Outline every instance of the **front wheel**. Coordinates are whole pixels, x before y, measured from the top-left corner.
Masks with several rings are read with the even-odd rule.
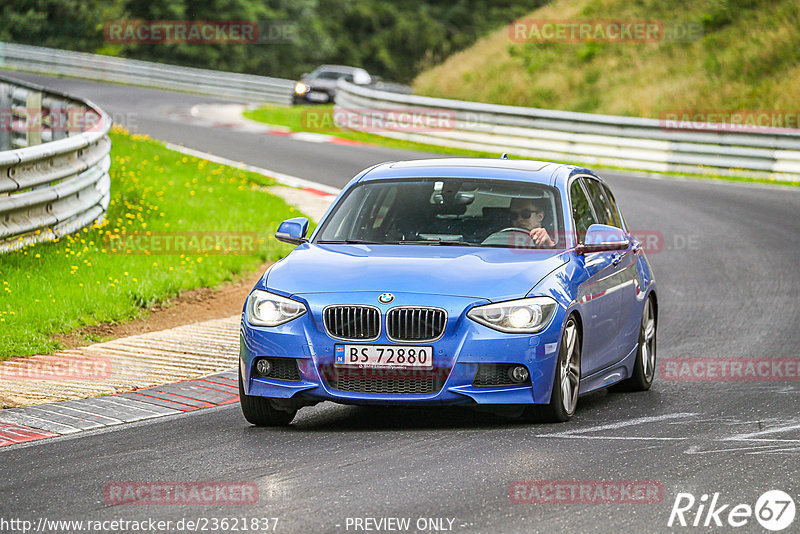
[[[571,419],[575,412],[579,393],[581,352],[580,333],[577,321],[574,316],[570,316],[564,328],[556,368],[555,376],[549,404],[540,406],[527,406],[523,416],[526,421],[559,422],[565,422]]]
[[[242,374],[240,368],[238,381],[239,389],[240,405],[245,419],[250,423],[256,426],[288,426],[296,414],[296,410],[289,412],[275,409],[268,398],[246,395],[243,387]]]
[[[650,389],[654,378],[656,365],[656,338],[657,322],[652,297],[648,297],[644,306],[639,336],[639,344],[633,371],[631,377],[612,387],[615,391],[645,391]]]

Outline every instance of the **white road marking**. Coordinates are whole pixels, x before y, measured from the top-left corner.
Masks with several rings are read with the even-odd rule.
[[[327,143],[334,139],[334,136],[329,136],[329,135],[306,132],[297,132],[290,135],[291,138],[297,140],[314,143]]]
[[[790,447],[782,449],[771,449],[767,451],[757,451],[745,453],[746,454],[770,454],[778,452],[800,452],[800,447]]]
[[[775,447],[779,447],[782,445],[749,445],[741,447],[725,448],[720,448],[708,450],[701,450],[702,445],[693,445],[684,451],[685,454],[699,455],[702,454],[715,454],[723,452],[750,451],[748,452],[750,453],[771,452]],[[764,449],[756,452],[754,449]]]
[[[668,441],[681,441],[689,439],[688,437],[660,437],[638,436],[611,436],[581,435],[559,434],[552,434],[550,435],[540,435],[535,437],[554,437],[566,439],[584,439],[607,440],[631,440],[640,441],[645,440]]]
[[[338,195],[340,189],[313,181],[246,164],[208,153],[192,149],[171,143],[165,143],[166,148],[189,155],[214,162],[234,167],[253,172],[269,177],[274,178],[278,183],[292,187],[308,187],[334,195]]]
[[[800,440],[796,439],[763,438],[759,437],[765,435],[800,429],[800,423],[789,424],[789,425],[770,428],[762,430],[756,432],[740,434],[725,438],[722,438],[721,441],[765,441],[788,442],[800,442]]]
[[[723,438],[718,441],[750,441],[761,442],[784,443],[800,443],[800,439],[793,439],[771,438],[744,438],[733,437],[729,438]]]
[[[699,415],[696,413],[674,413],[672,414],[665,414],[658,416],[653,416],[643,417],[580,429],[573,430],[557,433],[539,435],[536,437],[564,437],[595,438],[616,439],[661,439],[665,440],[682,439],[686,438],[647,438],[629,437],[609,438],[605,436],[579,436],[584,433],[616,429],[648,423],[674,419],[684,419]]]
[[[724,181],[726,186],[741,187],[763,189],[776,189],[785,191],[800,192],[800,187],[789,185],[784,185],[779,182],[774,184],[770,183],[750,182],[742,182],[717,178],[703,177],[700,175],[687,176],[663,174],[653,173],[654,174],[640,173],[618,169],[605,169],[599,168],[600,175],[610,174],[622,177],[639,178],[643,178],[653,180],[670,180],[679,181],[685,183],[693,183],[713,185],[719,186],[720,181]]]

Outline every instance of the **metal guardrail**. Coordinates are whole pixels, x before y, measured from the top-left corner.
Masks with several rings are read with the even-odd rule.
[[[294,81],[276,78],[179,66],[71,51],[0,42],[0,68],[10,68],[42,73],[52,73],[89,79],[199,93],[249,102],[265,102],[290,104]]]
[[[493,152],[506,152],[526,157],[651,171],[760,177],[782,180],[797,180],[800,176],[800,131],[727,131],[723,128],[695,128],[670,125],[655,119],[590,114],[478,103],[402,94],[391,84],[373,87],[359,86],[340,81],[335,104],[367,118],[373,110],[412,108],[414,114],[424,113],[434,118],[445,115],[451,118],[448,127],[421,129],[389,128],[374,132],[385,136],[430,144]],[[290,104],[293,81],[289,80],[192,68],[0,42],[0,68],[4,67],[188,91],[248,101],[264,101]]]
[[[0,76],[0,200],[0,252],[6,252],[34,242],[56,238],[76,231],[103,218],[110,199],[110,140],[107,134],[111,126],[111,119],[98,107],[88,101],[4,76]]]
[[[335,106],[356,118],[348,121],[352,128],[368,131],[374,122],[369,116],[372,112],[387,126],[370,130],[380,135],[436,145],[492,152],[505,152],[526,157],[652,171],[757,177],[793,181],[800,177],[800,129],[779,132],[755,131],[739,132],[713,128],[674,127],[657,119],[612,116],[488,104],[383,92],[339,81]],[[428,128],[406,128],[385,120],[389,110],[398,112],[407,108],[413,114],[444,120],[445,126]]]

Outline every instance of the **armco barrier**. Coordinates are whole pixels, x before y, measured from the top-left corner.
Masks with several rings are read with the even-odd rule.
[[[34,72],[58,74],[89,79],[199,93],[249,102],[268,102],[284,104],[290,104],[294,82],[290,80],[243,74],[177,66],[165,64],[63,50],[0,42],[0,68],[24,70]]]
[[[452,127],[433,129],[391,129],[374,132],[382,135],[435,145],[494,152],[506,152],[526,157],[661,172],[742,176],[788,180],[800,179],[800,130],[769,131],[676,127],[655,119],[590,114],[478,103],[403,94],[407,88],[380,83],[373,87],[359,86],[340,81],[336,105],[366,116],[373,110],[413,108],[415,114],[428,109],[433,116],[445,111],[454,118]],[[0,68],[13,68],[171,89],[178,89],[253,102],[290,103],[293,82],[288,80],[192,68],[0,42]]]
[[[0,232],[0,253],[12,250],[30,243],[68,234],[93,223],[104,216],[110,197],[110,181],[109,176],[111,143],[107,135],[112,121],[100,108],[87,101],[0,75]]]
[[[764,132],[752,131],[742,132],[670,127],[657,119],[612,116],[478,103],[384,92],[340,81],[336,99],[337,110],[364,118],[350,122],[355,125],[370,124],[369,114],[374,112],[378,117],[390,110],[412,109],[415,114],[453,117],[446,127],[425,129],[397,127],[389,127],[373,131],[381,135],[429,144],[493,152],[506,152],[526,157],[662,172],[763,177],[779,180],[796,180],[800,175],[800,131]]]

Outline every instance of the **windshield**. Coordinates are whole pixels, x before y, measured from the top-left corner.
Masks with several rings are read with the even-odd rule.
[[[510,248],[563,247],[563,222],[557,189],[538,184],[484,179],[416,178],[389,181],[367,182],[357,185],[340,201],[315,238],[314,243],[417,244],[506,247]],[[542,227],[552,239],[552,243],[538,244],[528,237],[531,229]]]
[[[353,80],[353,75],[350,73],[346,73],[338,71],[326,70],[314,73],[313,72],[309,79],[320,79],[337,80],[343,78],[351,83]]]

